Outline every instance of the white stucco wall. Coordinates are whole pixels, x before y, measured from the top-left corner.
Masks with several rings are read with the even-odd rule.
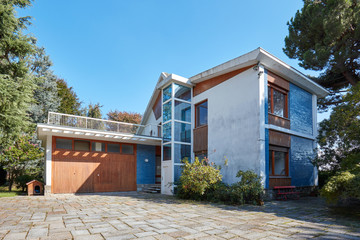
[[[46,136],[45,159],[45,185],[50,186],[51,186],[52,172],[52,135],[48,135]]]
[[[258,72],[250,68],[244,72],[204,92],[194,97],[192,102],[195,104],[203,100],[208,99],[208,156],[211,161],[218,165],[222,166],[223,181],[230,184],[238,181],[235,174],[240,170],[254,170],[257,174],[261,174],[262,169],[260,159],[259,137],[260,121],[259,122],[260,114],[259,81]],[[223,166],[225,157],[228,159],[228,166]]]
[[[162,119],[162,117],[156,120],[154,112],[153,113],[152,109],[147,120],[144,124],[145,125],[147,125],[143,134],[148,135],[150,134],[150,131],[152,131],[152,136],[158,136],[158,126]]]

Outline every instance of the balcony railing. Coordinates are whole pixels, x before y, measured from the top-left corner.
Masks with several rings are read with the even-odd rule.
[[[66,114],[51,112],[49,112],[48,117],[48,124],[60,126],[64,126],[78,128],[96,130],[103,131],[107,131],[121,133],[138,135],[143,136],[147,136],[158,137],[157,126],[153,125],[142,125],[122,122],[93,118]]]

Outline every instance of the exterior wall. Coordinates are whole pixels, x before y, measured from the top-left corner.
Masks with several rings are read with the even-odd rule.
[[[153,111],[153,109],[150,114],[148,119],[144,125],[150,125],[146,128],[145,129],[143,134],[148,135],[150,135],[150,131],[152,131],[152,136],[158,136],[158,124],[162,122],[162,118],[160,116],[160,118],[156,120],[155,115]]]
[[[260,175],[260,170],[259,133],[259,119],[260,115],[259,100],[259,81],[257,72],[251,68],[240,74],[235,76],[220,84],[198,95],[193,98],[193,105],[203,100],[208,99],[208,156],[211,161],[222,166],[223,181],[230,184],[238,181],[236,174],[238,170],[253,170]],[[223,166],[226,157],[228,160],[228,166]]]
[[[138,144],[137,147],[137,184],[155,184],[156,159],[156,146],[142,145]],[[145,159],[149,159],[146,163]]]
[[[310,160],[314,157],[314,140],[303,138],[296,136],[291,136],[291,144],[289,162],[290,174],[292,181],[292,185],[299,186],[313,186],[317,178],[317,174],[316,170]],[[317,127],[312,125],[314,124],[313,117],[313,95],[293,84],[290,84],[289,101],[289,110],[290,126],[291,130],[296,132],[310,135],[314,135],[314,129]]]
[[[314,170],[314,167],[310,160],[314,157],[313,144],[312,140],[294,136],[291,136],[290,162],[290,169],[291,181],[292,185],[299,186],[313,186],[315,183],[315,179],[317,178],[317,174]]]
[[[313,135],[313,127],[312,94],[309,93],[293,84],[290,84],[289,101],[289,108],[290,128],[291,130],[306,134]]]
[[[46,143],[45,164],[45,182],[46,188],[50,188],[51,187],[52,171],[52,136],[50,135],[48,135],[46,139]]]

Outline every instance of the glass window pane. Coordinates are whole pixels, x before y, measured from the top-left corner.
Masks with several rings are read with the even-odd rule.
[[[171,120],[171,107],[172,103],[171,101],[163,105],[163,122],[165,122],[169,120]]]
[[[207,101],[205,102],[200,104],[196,106],[196,125],[197,127],[205,125],[207,125],[208,121],[208,108]]]
[[[163,141],[168,142],[166,141],[171,141],[171,122],[164,124],[163,127]]]
[[[272,151],[269,151],[269,174],[272,175],[273,175],[272,172],[272,164],[273,166],[272,159]]]
[[[74,146],[75,150],[90,151],[90,141],[79,140],[75,140],[74,142]]]
[[[167,88],[163,89],[163,102],[167,101],[168,100],[172,97],[172,85],[170,84]]]
[[[174,84],[175,99],[176,98],[182,99],[186,101],[190,101],[191,99],[191,89],[188,87],[182,86],[178,84]]]
[[[191,126],[192,125],[183,123],[175,122],[175,133],[174,131],[175,137],[174,135],[175,141],[184,142],[190,143],[191,141]]]
[[[120,153],[120,144],[112,144],[108,143],[107,146],[107,151],[111,153]]]
[[[274,88],[273,93],[273,97],[274,111],[273,113],[278,116],[284,117],[285,109],[285,94],[281,93],[282,92],[276,91]]]
[[[164,161],[171,160],[171,146],[170,144],[168,145],[164,145],[163,148],[163,157],[164,155],[163,159]]]
[[[63,149],[72,150],[72,140],[70,139],[66,139],[56,138],[56,148],[59,149]]]
[[[275,152],[274,170],[274,174],[277,175],[286,175],[285,165],[286,157],[286,153],[284,152],[273,151]]]
[[[105,152],[105,143],[99,142],[92,142],[92,151]]]
[[[174,144],[174,162],[177,163],[182,163],[183,159],[184,160],[190,161],[191,150],[191,146],[189,145],[178,144]]]
[[[186,103],[178,101],[175,101],[175,119],[178,120],[189,122],[191,122],[191,104]]]
[[[122,144],[122,153],[125,154],[132,154],[134,153],[134,149],[133,145],[130,145]]]
[[[182,171],[182,169],[181,165],[174,165],[174,181],[175,183],[179,182]]]

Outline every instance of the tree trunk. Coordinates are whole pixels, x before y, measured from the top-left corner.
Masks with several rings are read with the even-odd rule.
[[[346,71],[342,73],[345,78],[352,86],[356,85],[357,81],[355,80],[350,72]]]

